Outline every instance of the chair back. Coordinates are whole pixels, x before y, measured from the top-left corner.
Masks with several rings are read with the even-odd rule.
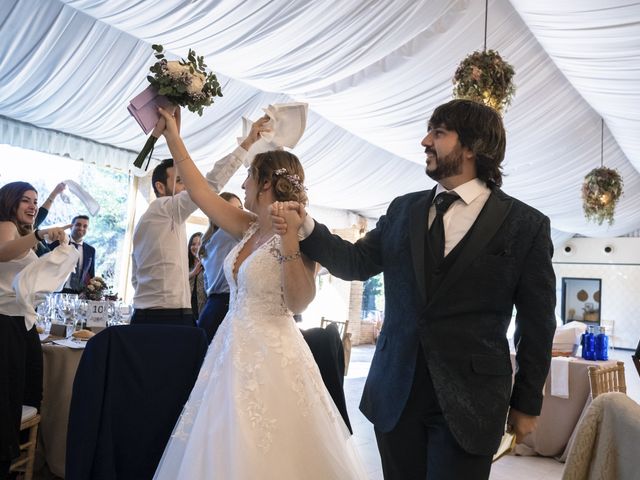
[[[10,472],[23,474],[21,478],[24,480],[32,480],[33,476],[38,427],[41,419],[36,408],[23,405],[20,432],[28,431],[26,439],[20,443],[20,454],[17,458],[13,460],[10,466]]]
[[[344,355],[344,360],[345,366],[344,373],[345,377],[348,373],[350,361],[352,345],[351,340],[351,334],[352,333],[348,332],[349,320],[342,321],[332,320],[326,319],[325,317],[321,317],[321,328],[326,328],[331,325],[336,328],[340,336],[342,342]]]
[[[348,429],[352,432],[352,429],[347,411],[344,390],[345,360],[343,346],[339,332],[335,326],[329,326],[329,328],[312,328],[301,331],[303,337],[309,347],[319,369],[324,383],[337,408],[341,415]]]
[[[338,331],[343,342],[344,342],[347,336],[348,330],[349,320],[341,321],[335,320],[331,320],[321,316],[321,328],[325,328],[331,324],[335,325]]]
[[[604,368],[594,366],[590,366],[588,369],[589,381],[590,379],[591,394],[592,400],[602,393],[617,392],[626,393],[626,385],[624,369],[624,362],[617,362],[616,366]]]
[[[162,325],[123,325],[110,327],[99,333],[88,342],[75,377],[70,408],[65,476],[66,480],[107,479],[137,479],[152,478],[170,435],[195,382],[208,346],[206,335],[202,328]]]

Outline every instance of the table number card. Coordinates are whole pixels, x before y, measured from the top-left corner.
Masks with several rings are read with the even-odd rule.
[[[108,312],[107,314],[108,307],[108,303],[103,301],[88,301],[87,323],[87,327],[107,327]]]

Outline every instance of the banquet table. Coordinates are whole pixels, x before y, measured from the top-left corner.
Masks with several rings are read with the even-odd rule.
[[[36,470],[42,468],[45,462],[52,473],[57,476],[64,478],[65,474],[65,464],[66,444],[68,417],[74,379],[77,368],[84,350],[49,343],[42,345],[43,353],[43,396],[38,444],[36,452]]]
[[[588,372],[588,366],[610,367],[616,364],[615,360],[603,361],[590,361],[579,358],[570,358],[568,364],[568,398],[551,395],[551,371],[548,376],[544,388],[544,398],[541,413],[538,419],[537,428],[533,433],[525,437],[522,445],[517,446],[516,453],[523,454],[535,454],[543,456],[558,457],[564,460],[569,442],[581,416],[591,402]],[[551,362],[559,362],[563,359],[553,358]],[[515,362],[514,353],[511,360]]]

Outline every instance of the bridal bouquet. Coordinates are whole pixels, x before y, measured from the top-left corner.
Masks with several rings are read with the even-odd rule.
[[[221,87],[214,73],[206,71],[206,65],[202,56],[198,56],[190,48],[186,60],[168,61],[164,57],[162,45],[152,45],[157,62],[150,67],[151,74],[147,78],[151,86],[132,101],[129,110],[147,133],[155,124],[159,118],[157,111],[157,106],[179,105],[201,116],[204,108],[212,104],[216,96],[222,97]],[[141,168],[145,159],[151,157],[157,138],[151,135],[134,162],[134,167]],[[135,101],[143,97],[139,106]]]

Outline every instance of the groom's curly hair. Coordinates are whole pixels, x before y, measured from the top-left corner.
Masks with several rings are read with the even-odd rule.
[[[267,181],[271,182],[273,195],[276,201],[296,201],[306,205],[308,200],[304,186],[304,171],[299,159],[292,153],[282,150],[275,150],[257,154],[251,164],[250,171],[253,178],[257,181],[258,185],[262,185]],[[284,174],[275,172],[279,171],[282,172],[284,168]]]
[[[502,168],[501,164],[504,158],[506,146],[506,134],[501,116],[495,109],[480,103],[470,100],[456,99],[437,107],[433,113],[429,122],[433,127],[441,125],[457,133],[461,145],[471,150],[475,155],[477,174],[478,178],[488,184],[492,183],[499,187],[502,183]]]

